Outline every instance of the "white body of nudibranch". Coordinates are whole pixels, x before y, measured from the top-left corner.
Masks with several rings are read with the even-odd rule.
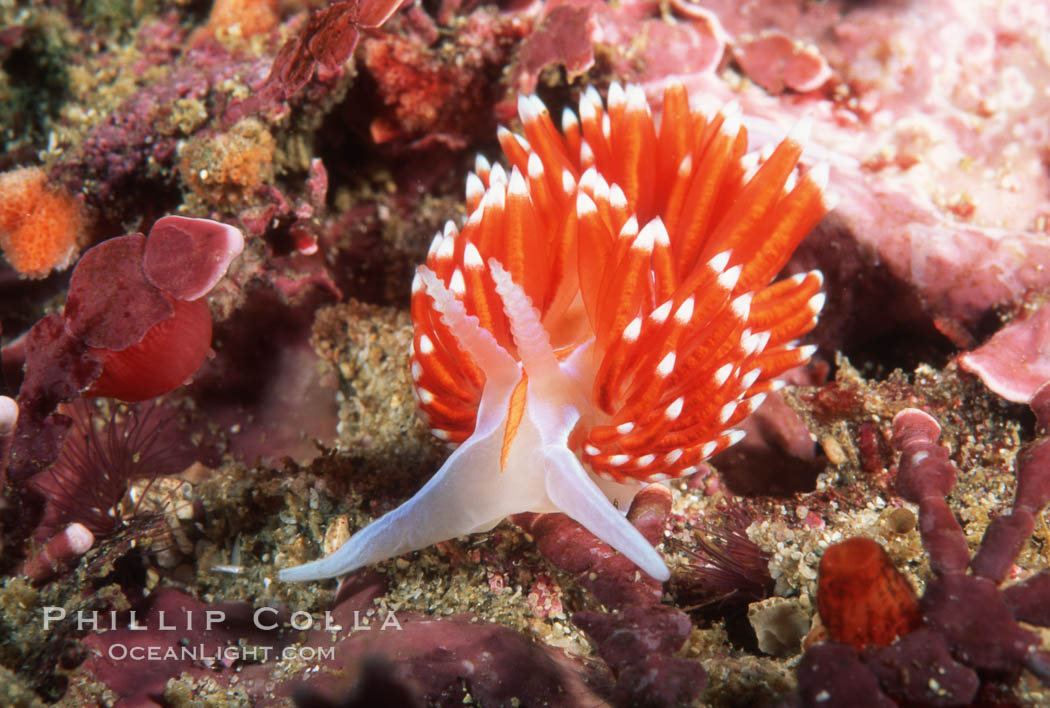
[[[509,515],[522,512],[564,512],[631,559],[651,576],[665,581],[670,574],[659,554],[610,502],[610,496],[629,502],[639,486],[593,479],[569,447],[569,440],[588,398],[590,347],[579,347],[565,361],[558,361],[535,311],[525,295],[496,261],[489,265],[510,319],[521,362],[502,349],[429,270],[422,268],[417,282],[422,281],[448,323],[463,335],[460,341],[483,365],[486,380],[473,435],[453,451],[440,470],[411,499],[366,527],[327,558],[278,572],[280,581],[304,581],[331,577],[454,537],[491,529]],[[528,388],[522,416],[506,453],[506,468],[501,468],[511,398],[524,373],[528,375]]]

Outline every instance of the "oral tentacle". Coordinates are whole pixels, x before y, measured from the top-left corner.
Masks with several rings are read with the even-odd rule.
[[[624,555],[646,573],[657,580],[666,581],[671,575],[660,555],[631,523],[616,509],[583,468],[576,456],[565,446],[551,445],[543,448],[541,452],[546,474],[546,491],[552,503],[562,512],[579,523],[600,539]]]
[[[508,515],[521,511],[523,507],[538,511],[552,510],[548,502],[541,475],[494,475],[490,464],[502,444],[503,432],[502,425],[486,431],[478,431],[465,443],[455,450],[442,467],[413,497],[359,531],[331,555],[317,561],[279,571],[279,580],[292,582],[325,579],[345,574],[362,567],[453,538],[491,529]],[[496,406],[506,401],[482,402]],[[462,504],[466,498],[472,499],[472,504]],[[489,415],[484,419],[492,420],[495,416]]]

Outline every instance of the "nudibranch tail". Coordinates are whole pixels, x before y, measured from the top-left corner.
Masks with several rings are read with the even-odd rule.
[[[605,105],[594,88],[583,92],[577,114],[566,109],[557,128],[539,98],[522,95],[518,103],[523,135],[501,128],[497,136],[510,167],[479,158],[466,183],[467,217],[461,228],[450,222],[435,238],[413,284],[411,313],[415,329],[410,368],[421,416],[437,437],[457,447],[438,473],[408,502],[353,537],[332,559],[281,573],[286,580],[324,577],[492,525],[516,511],[564,511],[658,579],[668,572],[658,554],[608,500],[614,496],[622,509],[632,496],[628,486],[696,473],[701,462],[743,438],[734,427],[759,407],[785,371],[809,361],[816,348],[797,343],[813,327],[824,304],[821,273],[814,271],[772,282],[800,242],[828,211],[826,166],[798,168],[808,127],[804,120],[775,148],[750,151],[738,106],[732,104],[715,113],[692,107],[684,87],[673,85],[664,94],[662,116],[655,120],[641,87],[611,85]]]

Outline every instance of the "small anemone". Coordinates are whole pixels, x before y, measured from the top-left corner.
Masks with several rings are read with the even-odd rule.
[[[141,506],[148,489],[157,478],[178,472],[183,466],[176,452],[175,424],[169,411],[153,403],[123,406],[110,402],[106,408],[85,399],[79,399],[63,409],[73,422],[59,458],[52,468],[35,476],[32,483],[47,499],[48,504],[44,519],[35,535],[38,541],[45,541],[61,528],[76,521],[90,530],[97,539],[109,537],[127,527],[140,527],[144,515],[150,515]],[[136,495],[128,495],[129,489],[138,481],[146,481],[143,488],[136,487]]]
[[[774,583],[768,569],[770,556],[747,536],[746,530],[753,519],[748,511],[739,507],[723,508],[716,519],[705,520],[694,532],[692,543],[672,538],[666,544],[669,550],[683,555],[686,562],[678,567],[672,578],[672,590],[679,606],[708,620],[725,620],[731,640],[740,645],[754,644],[754,639],[746,619],[748,605],[773,595]]]

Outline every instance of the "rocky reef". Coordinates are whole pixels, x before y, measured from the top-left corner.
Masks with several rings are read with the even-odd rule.
[[[1047,526],[1050,317],[1049,10],[1038,3],[951,0],[921,3],[537,0],[533,2],[343,0],[0,2],[0,571],[0,705],[314,706],[1045,705],[1050,699],[1050,531]],[[685,110],[701,135],[724,139],[733,178],[746,181],[780,158],[770,148],[809,124],[809,136],[770,200],[816,184],[829,211],[789,257],[773,287],[799,287],[799,313],[819,318],[793,346],[805,363],[713,415],[738,428],[681,476],[610,496],[671,572],[662,583],[564,513],[514,513],[490,530],[444,541],[355,570],[338,581],[280,583],[277,571],[325,556],[418,491],[451,453],[419,373],[413,277],[473,216],[542,179],[612,219],[621,185],[582,175],[603,159],[599,139],[644,102],[662,132],[663,115]],[[569,176],[535,164],[548,114],[571,148]],[[660,174],[681,168],[665,141],[632,159]],[[647,240],[647,219],[624,229],[623,254]],[[770,336],[735,332],[753,362]],[[710,253],[719,286],[746,277]],[[592,107],[608,106],[607,126],[587,122]],[[653,370],[664,377],[677,365],[652,353]],[[662,325],[656,300],[640,329]],[[651,187],[622,185],[625,203]],[[659,231],[647,246],[659,271]],[[453,272],[437,274],[456,296]]]

